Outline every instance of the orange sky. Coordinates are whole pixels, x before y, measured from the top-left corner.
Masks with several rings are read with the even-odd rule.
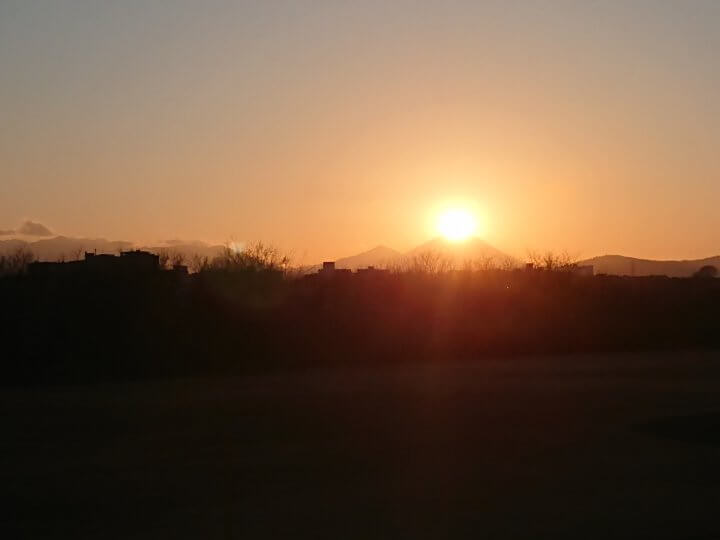
[[[100,6],[77,0],[31,2],[9,0],[0,4],[0,108],[4,128],[0,133],[0,230],[15,227],[24,219],[36,219],[61,234],[153,242],[174,237],[211,241],[264,239],[292,252],[299,263],[347,255],[384,244],[403,251],[432,237],[431,215],[447,201],[463,201],[478,211],[487,241],[516,256],[530,249],[566,250],[580,256],[614,253],[656,258],[702,257],[720,253],[720,101],[720,4],[713,2],[517,2],[511,9],[503,2],[249,2],[133,1]]]

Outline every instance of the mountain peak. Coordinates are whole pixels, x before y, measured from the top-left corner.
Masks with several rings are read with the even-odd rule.
[[[483,239],[479,237],[472,237],[462,242],[453,242],[441,237],[436,237],[408,251],[405,255],[411,257],[426,252],[435,252],[449,257],[453,259],[457,262],[482,258],[493,258],[498,262],[509,258],[506,254],[496,248],[488,243]]]

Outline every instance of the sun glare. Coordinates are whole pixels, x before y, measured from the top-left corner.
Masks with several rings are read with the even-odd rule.
[[[437,229],[438,233],[448,240],[454,242],[462,242],[474,234],[477,228],[477,224],[474,216],[468,211],[461,209],[449,209],[440,214],[437,221]]]

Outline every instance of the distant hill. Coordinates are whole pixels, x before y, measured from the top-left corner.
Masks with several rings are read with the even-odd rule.
[[[91,252],[117,254],[120,250],[141,249],[156,253],[163,251],[182,254],[188,263],[195,254],[211,260],[222,252],[224,246],[195,242],[172,241],[166,245],[142,246],[126,241],[112,241],[101,238],[77,238],[58,236],[34,241],[12,238],[0,241],[0,254],[9,253],[20,248],[28,248],[41,261],[71,260],[82,257],[85,251]],[[336,267],[355,270],[369,266],[384,267],[399,264],[425,252],[438,253],[452,260],[459,267],[466,261],[492,259],[496,265],[513,259],[478,237],[454,244],[442,238],[435,238],[404,253],[382,245],[355,255],[336,259]],[[580,261],[579,265],[593,265],[595,274],[635,276],[664,275],[671,277],[688,277],[707,264],[720,269],[720,256],[694,260],[650,260],[617,255],[604,255]],[[317,271],[319,264],[304,268],[309,272]]]
[[[352,256],[336,259],[336,268],[345,268],[354,270],[371,266],[382,268],[409,261],[414,257],[428,252],[437,253],[452,260],[456,265],[461,266],[464,262],[469,260],[492,259],[496,265],[511,259],[509,256],[478,238],[473,238],[463,242],[453,243],[441,238],[435,238],[404,253],[399,252],[386,246],[378,246],[370,250]],[[305,272],[314,272],[321,268],[319,264],[305,267]]]
[[[385,267],[397,261],[401,256],[400,252],[385,246],[378,246],[372,249],[353,256],[346,257],[336,260],[336,267],[352,269],[362,268],[370,266]]]
[[[185,264],[189,263],[194,256],[206,257],[211,260],[222,253],[224,246],[220,245],[211,245],[200,242],[190,242],[188,243],[175,243],[165,246],[143,246],[138,249],[158,253],[164,251],[171,254],[179,254],[183,256],[185,260]]]
[[[17,250],[17,249],[26,247],[28,244],[27,242],[19,239],[10,239],[6,240],[0,240],[0,254],[6,254]]]
[[[487,259],[491,259],[495,264],[499,264],[507,260],[512,260],[511,257],[481,239],[477,237],[471,238],[463,242],[451,242],[444,239],[445,238],[438,237],[416,247],[404,254],[404,258],[411,258],[426,252],[430,252],[437,253],[449,258],[457,265],[461,265],[467,261],[474,261]]]
[[[82,259],[85,251],[112,254],[136,248],[156,253],[163,251],[182,254],[189,261],[193,255],[205,256],[211,259],[221,253],[223,247],[218,245],[209,245],[201,242],[175,243],[165,246],[142,246],[138,248],[133,242],[123,241],[112,241],[101,238],[77,238],[59,236],[30,242],[19,239],[0,240],[0,254],[12,252],[20,248],[29,249],[40,261],[52,261]]]
[[[40,261],[72,260],[82,258],[85,251],[91,252],[116,254],[121,250],[132,249],[133,245],[131,242],[117,241],[110,241],[105,239],[75,238],[59,236],[30,242],[16,239],[0,241],[0,252],[7,252],[22,247],[29,249]]]
[[[688,277],[705,265],[711,265],[720,269],[720,256],[694,260],[654,260],[634,258],[618,255],[605,255],[581,261],[579,265],[593,265],[595,274],[605,274],[631,276],[665,275],[671,277]]]

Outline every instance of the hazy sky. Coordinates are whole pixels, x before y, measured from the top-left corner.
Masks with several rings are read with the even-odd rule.
[[[66,0],[0,0],[0,230],[15,227],[25,219],[41,222],[58,233],[148,242],[177,237],[212,241],[262,239],[274,242],[306,261],[355,253],[380,243],[404,250],[431,237],[431,214],[446,201],[464,201],[479,213],[487,241],[513,254],[549,247],[587,256],[614,253],[661,258],[720,254],[720,2],[505,1],[394,1]]]

